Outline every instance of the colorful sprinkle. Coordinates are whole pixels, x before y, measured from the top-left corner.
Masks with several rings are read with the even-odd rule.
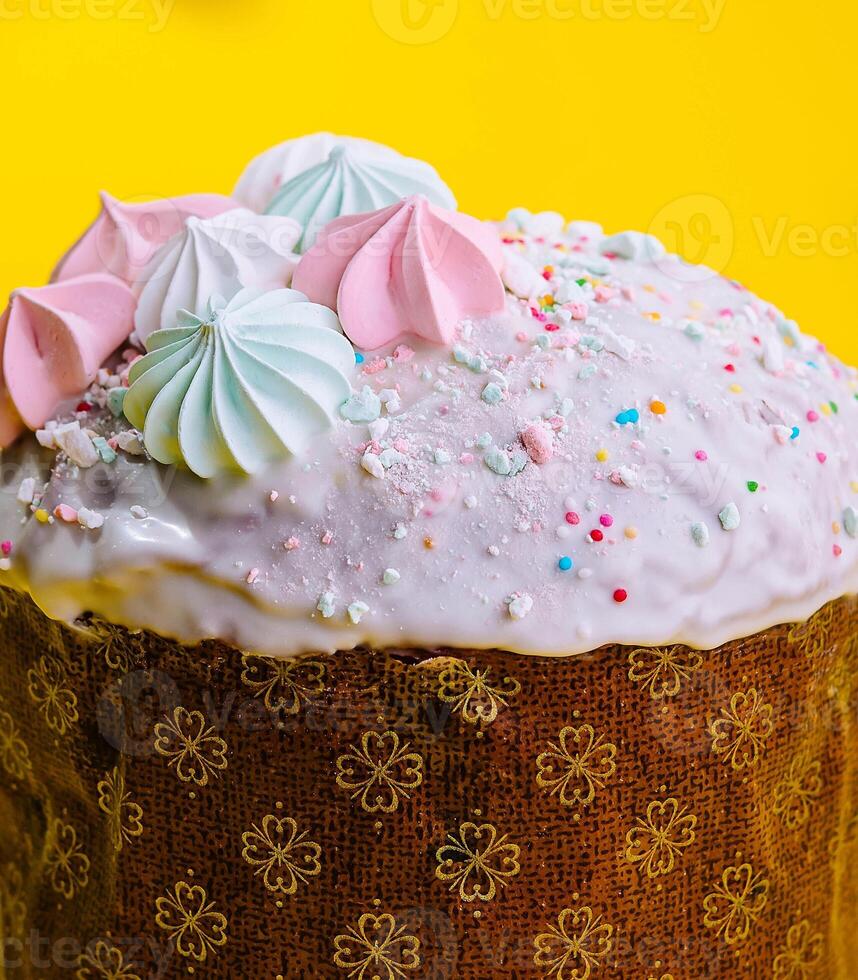
[[[615,419],[618,425],[636,424],[640,421],[640,412],[636,409],[633,408],[624,410],[617,415]]]
[[[590,537],[594,542],[599,543],[604,540],[604,535],[602,531],[598,529],[595,529],[590,532]]]
[[[609,453],[607,449],[601,448],[596,452],[595,457],[597,461],[604,463],[609,459]]]
[[[695,459],[701,462],[705,462],[708,461],[708,454],[703,450],[699,450],[695,452]]]
[[[668,411],[666,406],[661,400],[655,400],[651,402],[649,407],[652,414],[657,415],[664,415]]]
[[[614,523],[614,520],[612,516],[608,514],[604,514],[599,517],[600,523],[603,527],[608,528],[612,527]]]
[[[565,519],[568,524],[575,526],[580,523],[580,517],[575,511],[570,511],[565,514]]]
[[[747,489],[752,493],[756,493],[759,488],[759,483],[755,481],[748,481],[747,485]]]
[[[559,569],[564,572],[569,571],[574,567],[574,563],[570,556],[564,556],[559,559],[558,565]]]
[[[628,597],[628,592],[624,589],[617,589],[613,594],[613,598],[616,603],[621,604],[627,601]]]

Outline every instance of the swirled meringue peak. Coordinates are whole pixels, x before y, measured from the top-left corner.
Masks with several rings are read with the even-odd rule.
[[[120,201],[103,191],[100,196],[102,209],[97,219],[58,264],[52,275],[52,282],[63,281],[82,275],[109,273],[132,285],[140,280],[154,253],[167,241],[181,231],[189,217],[210,218],[235,208],[237,202],[225,196],[198,194],[131,204]]]
[[[243,288],[270,290],[289,286],[298,258],[292,251],[301,235],[301,226],[290,218],[260,215],[239,207],[209,220],[189,218],[181,230],[154,255],[138,288],[139,299],[135,323],[138,336],[144,341],[153,332],[174,326],[177,311],[186,310],[202,318],[206,315],[210,297],[218,295],[230,298]]]
[[[504,262],[497,230],[473,217],[433,206],[425,197],[418,195],[376,212],[337,219],[322,231],[317,242],[301,259],[292,284],[314,301],[337,310],[346,335],[358,347],[372,351],[409,334],[443,346],[453,344],[459,323],[467,317],[487,317],[504,309],[505,291],[500,272]]]
[[[354,349],[343,335],[336,315],[324,307],[310,303],[302,293],[287,289],[264,292],[249,289],[240,291],[229,303],[218,297],[211,300],[208,314],[201,317],[183,310],[175,327],[154,333],[147,339],[148,354],[133,365],[123,411],[130,422],[143,431],[146,448],[155,459],[165,464],[183,464],[200,477],[209,478],[226,473],[257,473],[275,461],[304,452],[321,433],[333,426],[338,410],[351,393],[350,377],[355,367]]]
[[[266,210],[279,190],[297,176],[327,161],[333,151],[345,147],[358,154],[362,159],[387,160],[401,159],[401,155],[395,150],[382,144],[359,138],[341,136],[323,132],[284,142],[266,151],[252,160],[243,173],[233,193],[234,198],[245,206],[260,213]]]
[[[303,252],[313,245],[320,230],[338,217],[374,211],[395,203],[413,194],[422,193],[434,204],[454,211],[457,205],[452,193],[432,167],[420,161],[401,156],[381,157],[365,153],[359,148],[343,144],[335,147],[325,161],[293,178],[281,187],[267,209],[267,213],[292,217],[303,225],[304,231],[296,250]]]
[[[12,294],[8,308],[0,319],[0,447],[8,446],[26,427],[34,430],[42,427],[65,399],[76,397],[92,382],[102,364],[128,337],[133,326],[134,298],[132,291],[118,279],[105,275],[92,275],[38,288],[19,289]]]

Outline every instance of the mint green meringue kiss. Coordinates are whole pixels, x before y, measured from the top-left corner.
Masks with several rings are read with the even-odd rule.
[[[213,298],[206,320],[185,311],[178,314],[176,327],[157,331],[147,338],[148,354],[133,365],[130,374],[131,385],[124,401],[124,413],[131,423],[143,431],[145,446],[154,459],[166,464],[184,464],[200,477],[209,478],[226,473],[257,473],[275,461],[306,451],[316,437],[334,425],[339,408],[351,393],[350,377],[355,367],[354,349],[341,331],[338,318],[331,310],[309,302],[301,292],[288,289],[265,292],[243,289],[230,302]]]
[[[333,150],[324,162],[297,175],[282,186],[268,207],[266,214],[293,218],[303,226],[304,232],[295,249],[302,254],[312,247],[320,230],[338,217],[376,211],[415,194],[423,194],[434,204],[449,210],[456,210],[456,199],[432,166],[421,161],[396,155],[389,158],[371,155],[346,145],[340,145]]]

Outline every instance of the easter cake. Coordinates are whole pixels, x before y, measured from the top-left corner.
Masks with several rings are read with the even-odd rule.
[[[493,224],[463,213],[433,167],[367,141],[321,134],[281,144],[250,163],[230,198],[211,193],[129,205],[103,194],[101,214],[41,286],[14,291],[0,325],[2,483],[0,583],[0,931],[8,976],[378,978],[845,978],[857,975],[858,880],[848,869],[858,861],[858,509],[858,377],[775,307],[711,270],[686,264],[651,236],[519,209]]]

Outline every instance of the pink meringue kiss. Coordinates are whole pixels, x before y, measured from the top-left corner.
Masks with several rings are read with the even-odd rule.
[[[377,212],[338,218],[323,229],[315,245],[304,255],[294,275],[293,288],[337,312],[347,337],[359,348],[372,351],[406,336],[417,336],[437,344],[452,344],[458,324],[467,316],[488,316],[505,308],[505,290],[500,274],[503,262],[502,249],[496,229],[472,217],[433,206],[422,196],[415,196]]]
[[[8,447],[26,427],[34,430],[43,426],[65,399],[79,396],[89,385],[108,356],[127,339],[132,329],[136,301],[131,289],[116,278],[105,275],[92,275],[38,288],[16,290],[0,320],[0,448]]]
[[[219,195],[192,195],[163,199],[137,204],[127,204],[102,191],[102,211],[97,219],[58,264],[51,277],[53,283],[84,275],[109,273],[132,285],[140,281],[150,259],[161,246],[184,228],[188,217],[211,218],[238,206],[233,199]]]

